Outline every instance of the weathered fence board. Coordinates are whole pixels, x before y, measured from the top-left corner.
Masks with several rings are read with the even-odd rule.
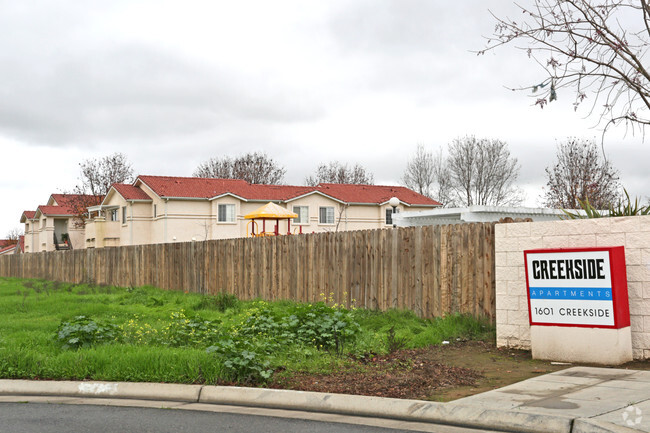
[[[408,309],[423,317],[438,317],[449,313],[460,312],[494,320],[495,309],[494,252],[494,224],[490,223],[469,224],[346,232],[244,239],[216,240],[201,242],[163,244],[0,256],[0,276],[45,279],[70,282],[133,286],[151,285],[165,289],[214,294],[221,292],[232,293],[243,299],[293,299],[310,303],[332,295],[335,302],[382,310],[393,308]]]

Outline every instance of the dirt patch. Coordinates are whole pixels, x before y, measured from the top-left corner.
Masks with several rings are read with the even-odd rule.
[[[526,379],[566,368],[573,365],[559,365],[546,361],[532,360],[529,351],[498,348],[492,343],[470,341],[419,349],[401,350],[385,356],[377,356],[354,360],[345,368],[329,374],[294,373],[290,375],[278,373],[268,386],[274,388],[399,398],[441,401],[449,401],[508,385]],[[627,364],[617,368],[650,369],[650,362],[644,361]]]
[[[470,386],[480,377],[480,373],[472,369],[441,364],[431,358],[429,349],[416,349],[414,350],[401,350],[390,355],[355,360],[349,367],[330,374],[314,374],[300,373],[285,377],[278,378],[274,384],[278,387],[299,390],[413,399],[427,399],[436,389],[457,386]]]

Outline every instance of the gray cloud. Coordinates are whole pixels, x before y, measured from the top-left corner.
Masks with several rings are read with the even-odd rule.
[[[517,86],[522,79],[522,71],[510,66],[520,53],[503,50],[496,56],[492,53],[486,56],[477,57],[474,51],[484,48],[485,40],[480,36],[490,34],[494,24],[488,12],[486,3],[473,1],[451,2],[433,2],[425,0],[381,0],[356,2],[332,18],[330,29],[343,55],[353,59],[364,58],[364,74],[359,81],[359,85],[377,91],[389,91],[407,93],[420,104],[427,105],[449,100],[472,102],[484,97],[504,97],[505,90],[502,85]]]
[[[316,119],[323,115],[323,107],[316,96],[305,91],[299,98],[286,96],[291,90],[291,83],[267,82],[259,76],[193,59],[166,47],[114,40],[106,35],[91,31],[87,33],[63,13],[47,22],[42,15],[27,16],[21,8],[15,8],[7,13],[0,23],[4,24],[0,44],[1,61],[0,82],[4,83],[0,88],[0,132],[29,142],[62,145],[134,138],[155,140],[163,137],[184,135],[221,126],[237,118],[246,118],[251,122],[290,123]],[[34,35],[29,30],[34,27],[39,29]],[[28,19],[29,26],[19,19]]]

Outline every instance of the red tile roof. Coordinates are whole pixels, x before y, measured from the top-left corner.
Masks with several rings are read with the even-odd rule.
[[[308,193],[313,191],[314,187],[279,185],[248,184],[248,191],[244,193],[243,197],[252,200],[274,200],[285,201]]]
[[[50,206],[42,205],[37,207],[37,213],[39,210],[41,214],[50,216],[59,215],[75,215],[75,212],[72,207],[68,206]]]
[[[15,244],[0,248],[0,254],[8,253],[8,252],[16,249],[16,244]]]
[[[124,184],[113,184],[112,187],[126,200],[140,200],[151,201],[152,199],[141,189],[132,185]]]
[[[77,200],[82,199],[86,202],[91,203],[100,204],[104,196],[99,195],[77,194],[52,194],[51,196],[56,202],[58,206],[74,206],[76,204]]]
[[[16,241],[15,240],[5,239],[0,239],[0,248],[4,248],[8,246],[15,245],[16,245]]]
[[[23,216],[27,219],[34,219],[36,212],[37,211],[27,211],[27,210],[23,212],[22,216]]]
[[[38,206],[37,211],[44,215],[66,215],[75,215],[80,212],[80,208],[96,205],[101,203],[102,196],[81,194],[52,194],[48,202],[53,200],[58,204],[54,205],[44,205]]]
[[[380,204],[388,202],[390,198],[397,197],[400,201],[411,205],[440,206],[441,203],[419,194],[408,188],[400,186],[366,185],[322,183],[316,188],[323,193],[348,203],[365,203]]]
[[[410,205],[433,206],[439,206],[440,203],[419,194],[405,187],[397,186],[336,184],[321,184],[315,187],[305,186],[272,185],[250,184],[244,180],[183,177],[150,176],[140,176],[136,179],[135,186],[140,181],[147,185],[159,196],[165,198],[200,198],[207,199],[229,193],[248,200],[285,201],[310,193],[319,192],[344,202],[351,203],[378,204],[385,203],[393,196]]]
[[[139,180],[148,186],[159,196],[165,198],[202,198],[207,199],[229,193],[250,200],[284,200],[310,192],[313,188],[309,187],[293,186],[250,184],[244,180],[234,179],[224,179],[181,177],[151,176],[139,176],[135,183]]]

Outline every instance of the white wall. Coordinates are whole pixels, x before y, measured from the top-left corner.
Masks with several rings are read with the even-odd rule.
[[[524,261],[523,251],[528,249],[624,246],[628,283],[633,355],[635,359],[650,359],[650,216],[628,217],[521,223],[497,224],[495,228],[495,257],[497,345],[527,349],[531,349]]]

